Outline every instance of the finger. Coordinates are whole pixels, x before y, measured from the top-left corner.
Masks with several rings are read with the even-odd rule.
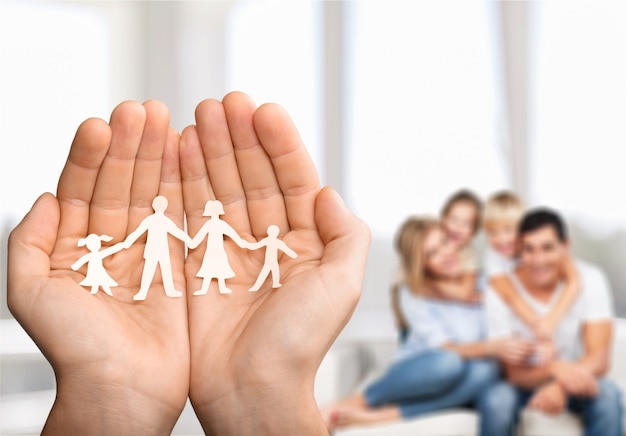
[[[268,226],[272,224],[277,225],[283,233],[289,231],[289,224],[287,220],[285,202],[270,159],[258,138],[255,129],[253,119],[256,106],[250,97],[240,92],[234,92],[229,94],[224,98],[223,103],[234,149],[242,185],[245,192],[247,207],[252,234],[258,239],[266,235]]]
[[[341,289],[327,289],[328,297],[336,301],[339,306],[345,308],[345,304],[355,305],[358,300],[362,286],[363,275],[370,244],[370,232],[368,227],[348,210],[339,195],[331,188],[321,189],[316,201],[315,219],[318,227],[320,236],[325,246],[320,266],[322,270],[321,275],[326,278],[327,283],[341,283]]]
[[[528,406],[526,407],[533,409],[540,411],[541,411],[541,403],[540,398],[536,395],[531,398],[532,399],[528,402]]]
[[[572,372],[572,376],[570,382],[572,387],[572,391],[575,393],[579,394],[585,391],[585,383],[580,373]]]
[[[45,193],[34,204],[31,210],[9,236],[8,246],[7,293],[8,304],[11,311],[20,322],[24,322],[24,317],[29,311],[35,296],[31,293],[41,290],[41,284],[50,277],[50,257],[56,242],[60,216],[59,204],[52,194]]]
[[[593,396],[597,394],[597,383],[595,379],[589,374],[586,378],[585,376],[584,382],[581,387],[581,393],[586,396]]]
[[[59,180],[57,191],[57,196],[60,208],[60,222],[58,232],[58,239],[70,238],[75,239],[85,236],[88,232],[90,202],[92,198],[99,170],[106,155],[111,139],[111,130],[108,124],[102,120],[93,118],[85,121],[78,128],[70,150],[69,156]]]
[[[532,351],[532,347],[528,344],[521,342],[515,346],[511,349],[511,352],[515,359],[520,362],[524,361],[531,353]]]
[[[250,228],[244,191],[241,181],[224,109],[222,103],[216,100],[210,99],[202,101],[197,107],[195,113],[197,131],[209,177],[210,183],[217,200],[221,201],[224,207],[225,215],[224,219],[239,233],[250,233]]]
[[[274,104],[265,104],[257,109],[254,115],[254,126],[263,148],[270,158],[279,185],[284,198],[289,225],[292,230],[307,229],[315,229],[315,201],[320,189],[318,176],[313,162],[307,152],[298,132],[291,119],[284,109]]]
[[[160,183],[159,194],[165,196],[168,200],[168,207],[165,214],[181,229],[184,229],[184,211],[182,191],[182,185],[179,160],[179,142],[180,138],[177,132],[173,129],[169,129],[168,135],[163,155],[161,181]],[[184,243],[181,241],[169,246],[174,255],[172,260],[184,261]],[[179,287],[179,282],[175,284]],[[182,267],[178,270],[182,271]]]
[[[554,398],[552,398],[550,404],[550,409],[549,414],[553,415],[557,415],[561,413],[563,409],[563,405],[558,399]]]
[[[215,195],[211,186],[200,143],[197,131],[196,126],[192,125],[184,129],[181,135],[179,152],[183,194],[183,202],[187,220],[189,234],[193,236],[206,220],[202,215],[206,201],[210,199],[215,199]]]
[[[182,184],[180,170],[180,160],[179,153],[180,135],[173,129],[169,129],[163,152],[163,159],[161,169],[161,180],[158,193],[168,199],[168,205],[165,211],[165,215],[170,218],[179,229],[184,230],[185,223],[183,201]],[[169,245],[171,254],[172,270],[174,285],[177,290],[181,290],[185,289],[184,265],[185,259],[185,247],[183,242],[177,238],[170,237]]]
[[[168,200],[169,206],[167,211],[169,216],[178,226],[182,228],[184,223],[184,212],[182,192],[182,184],[180,168],[179,148],[180,136],[174,129],[169,129],[163,152],[161,172],[158,194],[165,196]]]
[[[98,175],[90,209],[89,233],[106,234],[112,236],[114,241],[122,240],[126,235],[131,188],[133,178],[135,159],[142,135],[146,117],[145,107],[136,102],[124,102],[115,108],[111,116],[110,124],[112,132],[111,143]]]
[[[144,103],[146,119],[137,153],[135,159],[132,181],[130,203],[126,233],[133,231],[144,218],[152,213],[152,202],[158,194],[161,180],[161,170],[163,153],[169,130],[169,112],[164,103],[154,100]]]

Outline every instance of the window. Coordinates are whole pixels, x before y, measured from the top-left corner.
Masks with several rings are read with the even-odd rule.
[[[534,171],[532,191],[535,203],[546,204],[565,213],[571,230],[574,253],[601,266],[608,276],[615,298],[618,316],[626,316],[626,270],[622,267],[626,256],[626,203],[624,195],[626,184],[626,124],[626,29],[623,24],[626,20],[626,3],[613,1],[560,3],[542,2],[539,9],[536,45],[537,68],[534,101],[535,138],[531,152],[531,167]]]
[[[538,201],[578,215],[605,219],[626,228],[626,206],[623,193],[626,182],[624,166],[626,139],[626,83],[626,30],[623,24],[626,19],[626,4],[619,2],[605,2],[597,3],[575,2],[570,4],[542,3],[537,44],[538,52],[537,86],[535,95],[536,137],[534,152],[535,181],[534,192]]]
[[[227,33],[228,42],[227,69],[227,88],[241,90],[251,95],[258,104],[266,102],[277,102],[286,108],[298,128],[304,142],[319,170],[323,169],[322,161],[323,157],[322,148],[319,143],[319,113],[321,89],[319,75],[319,39],[317,7],[315,2],[306,1],[302,2],[241,2],[233,8],[229,29]]]
[[[496,81],[494,75],[490,12],[486,2],[365,2],[353,3],[350,25],[354,28],[349,82],[353,117],[350,121],[347,167],[348,198],[353,208],[372,228],[375,235],[391,235],[406,216],[418,213],[436,214],[445,198],[452,192],[462,187],[471,188],[482,196],[508,185],[502,156],[498,150],[496,122]]]
[[[9,226],[14,225],[30,208],[33,202],[44,189],[54,192],[58,178],[69,149],[69,143],[79,123],[85,118],[84,113],[106,117],[109,110],[110,81],[109,76],[109,23],[92,9],[60,4],[31,4],[9,3],[0,6],[0,129],[3,133],[0,163],[0,183],[2,187],[2,205],[11,205],[2,211],[2,219]],[[22,162],[30,162],[28,171],[16,171],[15,168],[23,168]]]

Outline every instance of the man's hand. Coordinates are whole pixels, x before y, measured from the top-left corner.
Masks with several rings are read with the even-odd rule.
[[[232,294],[220,295],[214,280],[207,295],[191,296],[192,290],[199,289],[200,281],[196,276],[202,262],[206,241],[190,252],[185,265],[188,294],[191,365],[190,399],[206,433],[225,435],[288,434],[322,434],[326,431],[313,397],[313,383],[319,364],[332,343],[350,317],[359,297],[370,238],[369,229],[348,211],[336,193],[327,188],[321,190],[316,170],[290,118],[281,107],[271,104],[257,108],[245,94],[231,93],[222,101],[206,100],[196,108],[196,125],[184,129],[181,140],[181,160],[184,200],[190,234],[194,235],[206,220],[202,213],[207,199],[218,199],[224,204],[225,213],[222,217],[247,241],[253,243],[265,237],[268,225],[273,224],[281,228],[280,238],[299,255],[295,260],[281,254],[279,259],[282,287],[273,291],[270,279],[256,292],[248,292],[263,266],[264,252],[241,249],[229,238],[225,238],[225,248],[236,277],[226,280]]]
[[[597,381],[590,369],[583,365],[576,363],[561,361],[555,361],[551,367],[551,373],[556,381],[564,388],[567,393],[571,395],[591,397],[596,396],[598,392],[598,388]]]
[[[534,345],[534,349],[532,357],[533,361],[532,363],[536,366],[543,366],[548,365],[554,361],[558,355],[558,351],[554,343],[550,338],[545,340],[540,340],[536,341]]]
[[[145,216],[152,214],[151,201],[159,194],[167,196],[170,206],[167,214],[182,228],[183,224],[182,192],[178,156],[179,134],[169,129],[169,113],[162,103],[153,101],[142,104],[131,102],[122,103],[112,113],[110,123],[95,119],[86,120],[78,129],[65,167],[59,181],[57,195],[45,194],[38,199],[30,212],[13,232],[9,242],[8,301],[12,313],[33,339],[53,366],[57,382],[57,396],[44,430],[46,434],[169,434],[185,404],[189,381],[189,348],[185,299],[173,299],[166,297],[158,275],[146,302],[134,303],[132,299],[140,285],[143,247],[140,239],[129,249],[106,258],[104,262],[107,271],[119,284],[110,296],[101,291],[94,295],[78,284],[85,276],[87,265],[75,273],[70,266],[88,251],[77,246],[77,240],[91,233],[112,235],[113,243],[120,242]],[[183,243],[170,240],[174,279],[180,290],[185,288]]]
[[[515,338],[508,337],[494,340],[494,346],[495,354],[499,360],[512,365],[521,365],[525,364],[534,351],[534,346],[530,341],[520,338]]]
[[[533,409],[540,411],[549,415],[557,415],[563,412],[567,402],[567,395],[563,388],[556,382],[550,382],[537,390],[530,400],[527,407]]]
[[[542,317],[537,320],[532,326],[534,336],[539,340],[543,341],[546,340],[551,340],[555,327],[555,321],[551,318],[546,317]]]

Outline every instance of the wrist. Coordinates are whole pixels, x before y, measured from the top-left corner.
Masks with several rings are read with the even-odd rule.
[[[118,434],[143,434],[166,435],[170,434],[184,406],[184,401],[177,407],[161,398],[150,396],[149,392],[140,392],[135,390],[120,377],[103,379],[85,375],[74,374],[61,377],[57,376],[57,392],[54,404],[41,434],[86,434],[95,435]]]
[[[230,389],[220,388],[223,394],[204,399],[195,393],[190,396],[192,404],[206,434],[247,436],[252,435],[294,434],[303,435],[328,435],[313,394],[313,382],[283,380],[272,384],[257,385],[253,384],[234,386]]]
[[[501,355],[501,349],[503,345],[503,339],[494,339],[487,341],[485,344],[486,350],[486,354],[488,357],[495,358],[499,358]]]
[[[563,392],[565,392],[565,389],[557,379],[551,379],[544,384],[543,387],[546,387],[557,388]]]
[[[553,360],[549,365],[549,372],[551,376],[552,377],[556,379],[560,370],[561,367],[562,369],[563,362],[559,360]]]

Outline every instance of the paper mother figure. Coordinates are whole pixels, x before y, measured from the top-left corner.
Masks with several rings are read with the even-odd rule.
[[[155,213],[146,217],[139,225],[136,230],[129,234],[123,243],[125,248],[129,248],[143,233],[148,232],[143,256],[145,260],[139,292],[133,296],[133,300],[145,300],[158,265],[159,266],[166,295],[170,297],[179,297],[183,295],[181,291],[176,290],[173,280],[168,241],[168,233],[179,239],[190,244],[192,239],[169,218],[165,214],[168,204],[166,197],[158,195],[153,201],[152,206]]]
[[[123,243],[119,243],[100,251],[102,241],[108,242],[114,239],[110,236],[104,235],[89,234],[86,238],[80,238],[77,244],[80,247],[86,246],[91,251],[78,259],[75,263],[71,265],[72,270],[76,271],[87,262],[87,272],[85,278],[80,283],[81,286],[91,286],[91,294],[96,294],[100,286],[106,294],[113,296],[111,289],[119,284],[107,273],[103,265],[104,258],[117,252],[124,248]]]
[[[278,260],[278,250],[282,251],[292,258],[296,258],[297,254],[293,250],[289,248],[285,242],[278,239],[279,232],[279,227],[275,225],[270,225],[267,229],[268,236],[264,238],[259,242],[250,244],[248,248],[253,249],[257,249],[264,246],[266,247],[264,264],[254,285],[248,291],[253,292],[258,291],[265,280],[270,273],[272,274],[272,288],[277,288],[281,286],[280,279],[280,274]]]
[[[221,294],[233,293],[230,289],[226,287],[225,279],[236,276],[229,263],[227,253],[224,246],[224,236],[230,237],[239,247],[247,248],[249,243],[241,238],[233,228],[225,221],[219,217],[224,214],[223,204],[217,200],[210,200],[206,202],[203,216],[208,216],[211,218],[206,221],[193,238],[189,244],[189,248],[193,249],[197,247],[207,234],[207,245],[201,266],[196,276],[203,278],[201,289],[194,292],[194,295],[203,295],[207,293],[212,279],[216,278],[218,282],[218,287]]]

